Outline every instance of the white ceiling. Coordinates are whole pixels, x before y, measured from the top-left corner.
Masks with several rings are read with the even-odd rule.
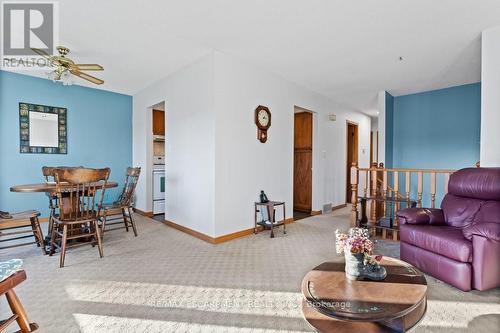
[[[104,65],[105,71],[96,75],[106,80],[103,89],[132,94],[215,50],[230,54],[359,110],[369,113],[376,107],[377,92],[384,89],[398,95],[480,81],[480,34],[483,29],[500,24],[500,0],[494,0],[307,0],[210,0],[188,1],[60,0],[60,43],[71,48],[72,56],[81,63],[96,62]]]

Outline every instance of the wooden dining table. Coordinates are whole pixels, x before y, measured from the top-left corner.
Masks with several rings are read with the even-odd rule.
[[[56,193],[56,182],[43,182],[45,183],[40,183],[20,185],[12,186],[10,189],[11,192],[28,193]],[[117,182],[108,181],[106,184],[105,189],[114,188],[119,187]],[[102,188],[105,182],[95,182],[97,188]]]
[[[46,193],[52,196],[57,190],[55,182],[46,182],[42,183],[27,184],[12,186],[10,189],[11,192],[24,193]],[[104,188],[107,189],[114,188],[118,187],[118,183],[111,181],[106,182],[105,187],[103,181],[100,182],[92,183],[91,184],[92,187],[95,183],[95,188],[100,189]],[[47,247],[50,242],[50,234],[45,237],[45,243]],[[66,198],[62,198],[63,200]]]

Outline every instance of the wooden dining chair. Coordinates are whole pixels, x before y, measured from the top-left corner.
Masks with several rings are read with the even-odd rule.
[[[110,168],[99,169],[75,168],[73,169],[55,169],[54,172],[56,183],[56,192],[59,205],[58,213],[54,217],[54,225],[51,236],[51,256],[55,251],[56,246],[61,249],[60,258],[60,267],[64,267],[65,256],[67,248],[90,244],[94,247],[97,243],[100,257],[104,256],[100,232],[98,222],[101,210],[106,186],[110,172]]]
[[[46,253],[43,236],[38,217],[41,215],[37,210],[30,210],[21,212],[8,214],[7,218],[0,217],[0,244],[10,244],[0,246],[0,250],[10,248],[26,245],[35,244],[41,248],[43,254],[45,255]],[[30,238],[34,236],[34,241],[28,242],[19,242],[20,239]]]
[[[58,205],[57,195],[55,192],[51,193],[46,191],[45,195],[46,194],[49,200],[49,206],[50,212],[49,210],[48,231],[48,235],[50,236],[52,231],[53,223],[53,218],[56,212]],[[54,170],[59,169],[66,169],[83,168],[83,166],[74,167],[62,166],[55,167],[43,166],[42,169],[42,173],[47,183],[55,182]]]
[[[28,333],[36,331],[39,327],[36,323],[30,323],[25,310],[21,302],[13,289],[26,279],[26,274],[24,270],[21,270],[8,277],[4,280],[0,282],[0,295],[5,295],[10,308],[11,308],[12,314],[9,318],[2,320],[0,318],[0,332],[6,330],[8,326],[16,321],[20,329],[15,332]]]
[[[118,200],[110,204],[104,204],[101,219],[101,228],[102,232],[125,228],[128,233],[130,227],[132,228],[135,236],[137,236],[137,228],[132,213],[133,209],[132,205],[136,186],[140,175],[141,169],[140,167],[135,168],[129,167],[127,171],[125,183],[123,190]],[[121,225],[123,222],[123,226],[119,227],[115,227],[106,230],[106,226],[117,225]]]

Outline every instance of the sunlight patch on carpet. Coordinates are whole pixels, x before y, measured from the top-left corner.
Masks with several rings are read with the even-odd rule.
[[[471,302],[458,302],[448,301],[428,300],[428,305],[427,312],[420,325],[422,326],[452,328],[467,328],[472,320],[480,316],[491,314],[500,314],[500,308],[498,304],[493,303]]]
[[[243,289],[206,287],[148,283],[113,281],[89,281],[73,280],[65,284],[65,289],[70,298],[77,301],[144,306],[159,308],[173,308],[202,311],[284,317],[289,318],[302,318],[301,305],[302,293],[268,291]]]
[[[286,330],[243,327],[216,325],[194,323],[133,318],[111,316],[93,315],[76,313],[73,315],[82,333],[97,333],[104,332],[108,333],[139,332],[157,333],[164,332],[186,332],[209,333],[217,332],[238,333],[306,333],[307,331]]]

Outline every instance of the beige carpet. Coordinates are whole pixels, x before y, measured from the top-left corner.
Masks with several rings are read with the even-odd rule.
[[[307,271],[324,261],[338,261],[343,259],[335,254],[334,233],[336,228],[348,228],[348,210],[342,210],[332,215],[311,217],[287,226],[288,234],[277,233],[277,238],[270,240],[268,232],[250,236],[215,246],[191,237],[153,220],[137,216],[139,234],[137,238],[123,230],[105,233],[105,257],[99,260],[97,248],[83,247],[67,251],[66,268],[58,269],[58,256],[41,256],[37,248],[26,247],[0,253],[0,260],[24,258],[28,279],[17,291],[25,306],[31,319],[40,325],[40,332],[61,333],[128,332],[308,332],[312,331],[302,317],[300,306],[300,282]],[[428,313],[414,332],[500,332],[500,290],[464,293],[428,276],[429,292]],[[378,242],[377,248],[382,254],[398,256],[398,242]],[[0,318],[7,315],[7,305],[3,297],[0,301]]]

